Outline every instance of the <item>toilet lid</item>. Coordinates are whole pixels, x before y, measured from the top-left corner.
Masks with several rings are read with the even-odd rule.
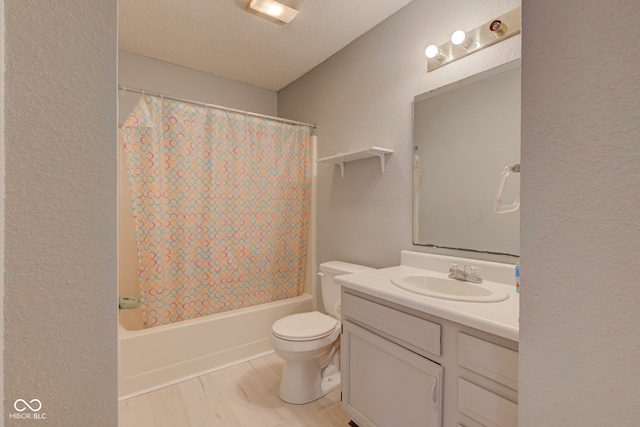
[[[335,318],[326,315],[317,311],[302,313],[290,315],[276,321],[273,325],[272,329],[275,336],[287,340],[300,341],[321,338],[329,335],[334,331],[338,322]]]

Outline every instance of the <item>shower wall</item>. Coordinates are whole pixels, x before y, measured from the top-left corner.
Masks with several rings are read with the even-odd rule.
[[[118,74],[118,83],[125,86],[147,90],[186,99],[190,99],[222,106],[274,116],[277,115],[277,96],[276,92],[222,78],[206,73],[123,51],[119,51]],[[122,147],[118,147],[118,275],[119,295],[139,295],[137,254],[126,169]],[[120,92],[118,97],[119,111],[119,126],[126,119],[141,95]],[[134,329],[141,327],[140,313],[136,310],[121,310],[122,322]]]

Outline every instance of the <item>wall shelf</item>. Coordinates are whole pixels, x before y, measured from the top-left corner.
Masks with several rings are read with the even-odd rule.
[[[373,157],[377,157],[380,159],[381,167],[381,171],[384,175],[385,161],[385,155],[394,153],[392,149],[373,146],[372,147],[346,153],[340,153],[330,156],[317,159],[317,162],[321,162],[332,163],[340,166],[341,173],[341,177],[344,177],[344,164],[347,162],[359,160]]]

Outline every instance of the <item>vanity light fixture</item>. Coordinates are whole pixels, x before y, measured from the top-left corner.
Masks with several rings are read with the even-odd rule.
[[[466,33],[462,30],[457,30],[452,33],[452,34],[450,38],[452,44],[457,45],[455,46],[462,45],[464,41],[469,39],[466,37]]]
[[[304,0],[251,0],[248,5],[247,10],[248,10],[264,18],[281,25],[291,22],[297,15]]]
[[[519,7],[470,31],[456,30],[451,36],[451,40],[438,46],[431,44],[426,48],[425,53],[427,60],[427,70],[431,71],[441,66],[461,58],[469,54],[494,44],[521,32],[521,8]]]
[[[454,45],[459,46],[463,48],[468,50],[473,44],[473,40],[462,30],[457,30],[452,34],[451,39],[451,43]]]
[[[441,62],[442,61],[446,58],[446,55],[442,52],[438,46],[431,44],[425,49],[425,54],[427,58],[431,59],[435,59]]]

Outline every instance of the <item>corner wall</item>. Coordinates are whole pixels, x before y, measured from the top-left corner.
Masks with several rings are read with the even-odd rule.
[[[621,0],[573,3],[538,0],[523,5],[522,144],[521,267],[520,402],[520,427],[561,426],[636,426],[640,419],[640,332],[640,290],[640,138],[640,60],[632,41],[640,39],[640,2]]]
[[[44,425],[51,426],[117,426],[116,349],[116,152],[114,142],[116,135],[117,2],[113,0],[97,2],[81,2],[70,0],[4,0],[5,23],[4,56],[5,65],[4,134],[6,174],[5,181],[4,396],[4,426]],[[14,401],[39,399],[43,407],[38,411],[24,410],[29,419],[16,419]],[[35,414],[47,418],[35,420]]]
[[[471,29],[519,6],[519,0],[482,0],[471,3],[461,0],[446,2],[431,0],[416,0],[290,85],[278,92],[278,112],[280,116],[318,124],[318,158],[375,145],[394,149],[395,153],[388,157],[384,175],[380,174],[380,163],[376,158],[345,164],[345,176],[341,179],[339,169],[332,165],[318,164],[318,242],[317,262],[341,260],[379,267],[384,267],[400,264],[400,250],[430,251],[427,247],[412,246],[412,104],[414,96],[458,80],[520,57],[520,36],[516,36],[431,72],[427,73],[424,49],[430,43],[439,44],[448,40],[452,31],[458,28]]]
[[[4,290],[5,286],[4,273],[4,231],[5,217],[4,210],[5,188],[5,162],[4,153],[5,149],[4,136],[4,72],[5,66],[4,43],[4,0],[0,0],[0,360],[4,360]],[[4,402],[4,363],[0,365],[0,402]],[[3,425],[4,415],[4,405],[0,405],[0,425]]]

